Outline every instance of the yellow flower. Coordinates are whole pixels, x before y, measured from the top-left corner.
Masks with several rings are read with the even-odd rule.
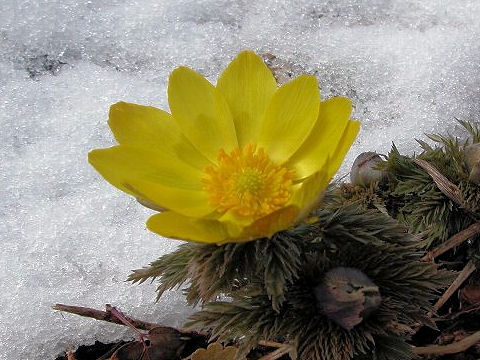
[[[146,224],[150,230],[167,237],[207,243],[241,242],[272,235],[293,225],[305,216],[319,200],[322,193],[337,170],[358,132],[360,123],[350,120],[351,102],[344,97],[337,97],[321,102],[316,77],[303,75],[278,88],[275,79],[260,57],[250,51],[243,51],[233,60],[219,78],[216,87],[199,74],[186,67],[175,68],[169,78],[168,95],[171,114],[156,108],[120,102],[110,108],[109,125],[119,145],[90,152],[89,161],[108,182],[153,208],[165,210],[151,217]]]

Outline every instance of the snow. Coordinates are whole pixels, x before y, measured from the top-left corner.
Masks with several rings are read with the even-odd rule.
[[[132,285],[124,281],[132,269],[140,268],[176,247],[179,242],[160,238],[146,230],[145,221],[151,212],[105,182],[86,162],[88,150],[109,146],[114,143],[106,123],[109,105],[120,100],[166,108],[166,82],[170,71],[179,65],[187,65],[201,72],[213,81],[238,51],[246,48],[275,55],[278,62],[295,73],[300,70],[318,75],[324,99],[336,95],[349,96],[355,104],[354,117],[362,121],[362,130],[339,173],[345,173],[358,153],[364,151],[388,152],[392,139],[403,152],[413,153],[418,148],[413,138],[434,132],[457,131],[454,118],[480,122],[480,2],[473,0],[394,1],[390,0],[256,1],[82,0],[1,0],[0,9],[0,229],[1,242],[0,273],[0,359],[52,359],[66,349],[73,349],[81,343],[133,336],[126,328],[52,311],[50,305],[63,303],[101,308],[111,302],[130,315],[178,326],[189,312],[180,291],[169,292],[155,305],[155,284]]]

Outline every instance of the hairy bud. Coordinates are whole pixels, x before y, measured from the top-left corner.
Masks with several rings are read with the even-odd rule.
[[[315,287],[314,292],[317,302],[317,306],[320,311],[330,319],[346,330],[350,330],[364,320],[372,313],[380,307],[381,299],[379,289],[364,273],[355,268],[337,267],[328,271],[319,285]]]
[[[134,360],[141,359],[172,360],[181,360],[181,354],[186,345],[186,340],[179,331],[173,328],[165,327],[158,327],[150,330],[147,337],[143,341],[133,341],[126,344],[121,347],[112,355],[111,360]]]
[[[350,178],[352,183],[356,185],[368,185],[372,183],[381,181],[384,176],[384,171],[377,169],[378,165],[384,161],[381,158],[377,153],[373,152],[364,152],[359,155],[355,160],[352,166],[350,174]]]

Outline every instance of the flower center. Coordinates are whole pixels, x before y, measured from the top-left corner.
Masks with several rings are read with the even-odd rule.
[[[236,177],[236,182],[235,187],[237,191],[242,193],[244,192],[248,192],[252,194],[256,194],[258,192],[262,189],[264,185],[262,180],[262,175],[258,169],[247,168],[243,172],[239,173],[237,179]]]
[[[205,169],[204,187],[210,197],[210,201],[221,213],[231,210],[237,215],[245,217],[259,218],[283,207],[291,197],[292,187],[293,171],[282,166],[274,165],[262,148],[258,148],[254,145],[249,144],[242,148],[236,148],[228,155],[222,148],[219,152],[216,166],[210,166]]]

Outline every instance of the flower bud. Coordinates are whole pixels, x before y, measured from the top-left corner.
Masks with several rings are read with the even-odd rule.
[[[383,171],[378,169],[378,165],[383,162],[384,162],[378,154],[374,152],[364,152],[359,155],[355,160],[351,168],[350,177],[352,184],[357,185],[369,185],[374,182],[380,182],[385,175]]]
[[[464,151],[465,153],[465,159],[469,173],[469,180],[474,183],[480,186],[480,143],[474,143],[465,147]]]
[[[360,323],[372,313],[380,307],[381,299],[379,289],[364,273],[355,268],[337,267],[328,271],[325,275],[321,283],[314,288],[314,292],[318,309],[331,320],[346,330],[350,330]]]

